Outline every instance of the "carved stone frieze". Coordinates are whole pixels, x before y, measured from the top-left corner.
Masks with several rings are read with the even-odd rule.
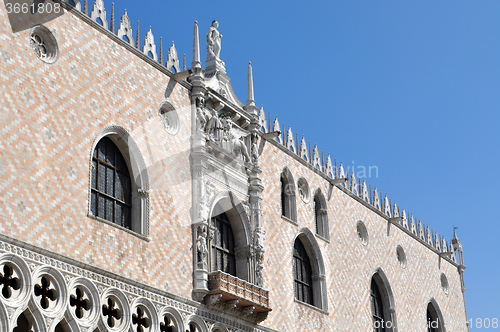
[[[45,275],[50,275],[50,278],[57,278],[50,283],[61,290],[57,292],[57,296],[68,296],[74,293],[64,290],[73,285],[74,280],[82,280],[92,289],[98,290],[93,297],[91,292],[87,294],[91,297],[92,307],[101,308],[103,304],[101,297],[108,298],[108,294],[113,294],[113,297],[123,299],[120,304],[124,314],[132,316],[133,303],[142,302],[146,299],[152,304],[149,311],[151,315],[157,315],[158,319],[162,319],[161,313],[167,307],[185,317],[195,314],[201,318],[207,325],[222,324],[229,330],[239,330],[248,332],[259,331],[265,331],[254,325],[258,318],[257,315],[242,315],[240,309],[233,311],[216,312],[202,305],[196,306],[189,299],[184,300],[175,295],[146,285],[142,285],[138,282],[86,264],[76,260],[45,251],[42,249],[26,243],[21,243],[22,247],[15,244],[10,243],[11,239],[0,234],[0,255],[8,252],[14,256],[10,264],[36,279],[39,272],[41,268],[46,270]],[[43,323],[47,329],[53,328],[54,320],[56,316],[51,314],[52,310],[42,310],[35,308],[30,296],[25,297],[19,307],[28,307],[31,311],[38,310],[43,319]],[[101,315],[95,315],[90,322],[75,319],[74,323],[83,331],[91,325],[96,324]],[[11,317],[15,314],[15,309],[7,303],[0,295],[0,310],[7,309],[6,316]],[[64,305],[59,309],[66,311],[65,315],[71,315],[70,310],[74,310],[74,307]],[[222,296],[216,294],[206,298],[208,302],[216,300]],[[181,331],[185,328],[177,325],[176,330]],[[30,265],[37,267],[34,271],[30,270]],[[57,298],[56,302],[66,303],[61,299]],[[228,307],[229,303],[224,302],[223,308]],[[19,260],[24,261],[22,265],[16,264]],[[227,314],[232,315],[229,320]],[[57,258],[51,256],[57,255]]]

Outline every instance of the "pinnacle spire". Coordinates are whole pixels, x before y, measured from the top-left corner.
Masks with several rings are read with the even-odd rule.
[[[248,65],[248,72],[247,91],[247,98],[246,105],[247,107],[254,106],[255,106],[254,95],[253,82],[253,78],[251,62],[249,60]]]
[[[194,28],[193,47],[193,56],[192,67],[197,68],[201,68],[200,55],[199,39],[199,35],[197,21],[195,21],[194,24]]]

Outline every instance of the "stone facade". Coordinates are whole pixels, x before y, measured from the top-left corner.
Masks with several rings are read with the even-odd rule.
[[[450,245],[413,220],[363,184],[326,159],[291,132],[281,129],[277,118],[272,122],[255,106],[251,63],[248,67],[248,92],[245,104],[235,96],[219,53],[221,48],[215,20],[206,37],[213,49],[206,70],[201,67],[198,25],[194,27],[193,63],[181,72],[174,44],[170,47],[164,67],[161,44],[158,52],[151,29],[147,32],[143,49],[135,45],[127,13],[122,16],[116,36],[113,10],[108,24],[103,1],[97,0],[87,16],[87,1],[47,1],[62,6],[64,12],[40,23],[30,18],[23,28],[12,28],[13,20],[6,7],[0,5],[0,125],[0,292],[0,332],[19,331],[26,320],[30,331],[208,331],[373,331],[370,301],[371,278],[378,279],[390,324],[384,331],[426,331],[428,304],[432,304],[443,323],[442,331],[467,331],[461,246],[456,236]],[[111,139],[125,159],[131,178],[131,226],[123,227],[92,213],[93,151],[104,136]],[[234,275],[215,270],[212,246],[218,233],[212,217],[225,213],[234,236]],[[293,249],[295,241],[302,242],[311,262],[312,303],[299,302],[294,292]]]

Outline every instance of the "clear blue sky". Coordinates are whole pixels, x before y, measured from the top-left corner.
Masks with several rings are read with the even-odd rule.
[[[116,29],[123,9],[127,8],[135,33],[137,19],[141,22],[141,44],[150,25],[157,41],[163,36],[165,58],[170,42],[174,40],[179,54],[186,53],[189,68],[192,58],[193,21],[199,21],[203,63],[205,58],[205,34],[212,21],[218,19],[223,36],[221,56],[236,92],[242,101],[246,101],[246,73],[248,60],[253,64],[256,102],[292,129],[347,166],[378,166],[379,175],[366,180],[436,231],[451,240],[454,224],[464,247],[465,264],[466,302],[469,318],[500,318],[500,263],[498,248],[500,230],[497,208],[499,203],[500,51],[500,2],[488,1],[303,1],[156,1],[115,0]],[[109,21],[111,1],[106,0]]]

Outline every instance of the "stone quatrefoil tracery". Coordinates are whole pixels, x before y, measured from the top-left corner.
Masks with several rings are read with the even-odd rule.
[[[143,309],[139,307],[137,307],[137,313],[132,315],[132,323],[137,326],[137,332],[143,332],[144,328],[148,329],[151,325],[150,320],[145,314]]]
[[[43,40],[40,36],[36,34],[32,34],[31,39],[31,45],[33,50],[37,56],[39,58],[43,60],[47,59],[47,49]]]
[[[17,290],[19,290],[21,286],[21,282],[20,281],[17,277],[13,277],[13,268],[7,265],[4,265],[3,269],[3,273],[4,274],[0,273],[0,286],[3,285],[2,291],[2,295],[7,299],[11,297],[12,295],[12,289]]]
[[[169,317],[165,316],[164,318],[164,322],[161,322],[160,325],[160,331],[163,332],[174,332],[174,328],[171,321]]]
[[[53,287],[51,290],[51,284],[49,279],[45,277],[41,277],[41,284],[37,284],[34,286],[34,290],[36,297],[41,296],[40,304],[43,309],[47,309],[50,305],[50,301],[55,301],[57,298],[57,293],[55,289]]]
[[[120,320],[121,318],[121,313],[120,309],[115,307],[115,302],[110,298],[108,298],[107,305],[105,303],[102,307],[102,310],[103,316],[108,316],[107,321],[108,326],[110,327],[114,327],[115,325],[115,320]]]
[[[71,294],[70,299],[70,306],[75,307],[75,315],[80,319],[84,317],[84,311],[89,311],[91,307],[91,303],[90,302],[88,298],[87,300],[85,293],[80,288],[76,288],[76,292],[75,290],[76,296]]]

